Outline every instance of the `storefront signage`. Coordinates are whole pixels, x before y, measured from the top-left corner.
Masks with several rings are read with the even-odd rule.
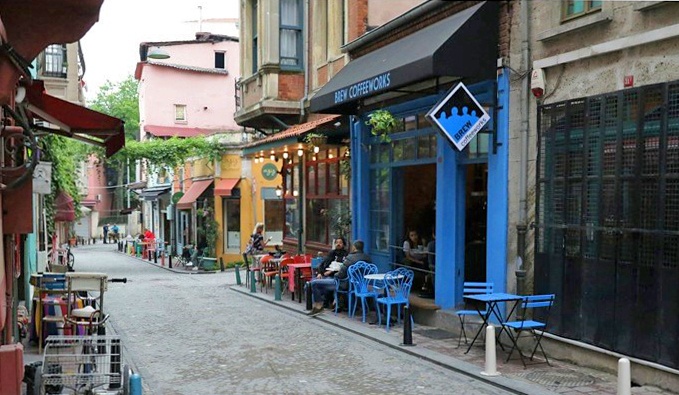
[[[462,151],[466,146],[476,135],[480,130],[490,119],[490,117],[485,110],[470,93],[464,84],[460,82],[441,100],[427,113],[426,118],[434,125],[439,128],[442,132],[455,146],[458,150]]]
[[[278,174],[278,170],[276,166],[272,163],[266,163],[262,168],[261,173],[263,178],[270,181],[275,179]]]
[[[387,72],[372,78],[360,81],[349,86],[338,90],[334,92],[334,104],[339,104],[348,100],[352,100],[381,90],[387,89],[391,83],[391,72]]]

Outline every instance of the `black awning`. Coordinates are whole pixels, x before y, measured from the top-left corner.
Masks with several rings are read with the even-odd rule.
[[[141,192],[140,196],[146,201],[150,201],[157,200],[159,196],[169,192],[171,187],[167,186],[162,186],[164,187],[153,187],[145,189]]]
[[[390,91],[413,83],[435,77],[445,76],[460,77],[477,77],[483,79],[495,79],[498,50],[498,3],[489,1],[476,5],[356,59],[352,60],[311,98],[310,109],[314,113],[356,114],[359,99]]]

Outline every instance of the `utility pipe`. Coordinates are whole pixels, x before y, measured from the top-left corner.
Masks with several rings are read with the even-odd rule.
[[[519,216],[517,224],[517,253],[518,261],[521,266],[516,265],[517,277],[519,277],[519,271],[525,270],[523,266],[526,262],[525,255],[526,248],[527,216],[528,209],[527,204],[527,191],[528,157],[529,146],[530,88],[529,72],[530,68],[530,5],[528,1],[524,0],[520,4],[521,32],[522,41],[521,46],[521,68],[524,72],[520,102],[521,106],[520,154],[519,173]],[[523,285],[524,280],[517,282],[517,292],[525,292]]]

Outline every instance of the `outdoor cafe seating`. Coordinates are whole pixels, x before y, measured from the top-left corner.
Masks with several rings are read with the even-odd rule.
[[[521,304],[519,317],[524,317],[518,320],[503,322],[501,326],[514,330],[512,331],[508,330],[507,332],[513,344],[507,359],[509,361],[514,350],[518,351],[522,363],[526,368],[526,363],[525,359],[529,357],[524,355],[518,344],[522,332],[527,332],[527,337],[532,337],[534,341],[534,345],[529,358],[532,362],[536,353],[539,348],[544,358],[544,362],[551,366],[541,343],[543,335],[543,330],[547,327],[550,312],[555,300],[555,294],[547,294],[545,295],[536,295],[526,296],[522,299]],[[538,309],[543,310],[543,321],[537,321],[535,316]],[[529,310],[533,310],[532,318],[530,318]]]
[[[365,277],[366,275],[375,274],[378,272],[377,266],[363,261],[359,261],[349,267],[348,274],[351,285],[354,302],[352,309],[350,310],[350,317],[354,317],[359,298],[361,302],[362,318],[362,322],[366,322],[366,314],[367,306],[366,299],[371,298],[374,300],[376,310],[378,293],[371,286],[373,281]]]
[[[465,309],[457,310],[455,313],[459,319],[460,323],[460,331],[458,339],[458,347],[460,347],[462,338],[463,336],[466,344],[468,344],[467,331],[466,325],[468,316],[473,318],[486,315],[487,313],[486,303],[483,303],[483,309]],[[463,285],[463,296],[467,296],[483,294],[492,294],[494,286],[493,282],[465,282]]]

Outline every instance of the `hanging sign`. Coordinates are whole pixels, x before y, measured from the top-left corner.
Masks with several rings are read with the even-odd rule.
[[[462,151],[466,146],[476,135],[480,130],[490,119],[490,117],[485,110],[470,93],[464,84],[460,82],[448,92],[448,94],[441,100],[426,114],[426,118],[434,125],[453,143],[458,150]]]

